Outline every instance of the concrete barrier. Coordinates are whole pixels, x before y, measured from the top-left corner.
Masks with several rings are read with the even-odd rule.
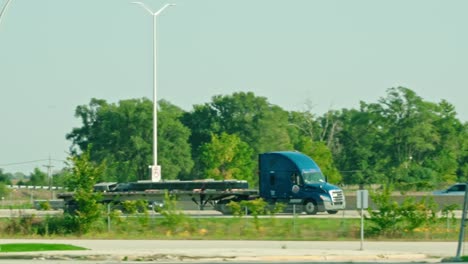
[[[414,197],[415,201],[419,201],[424,198],[429,199],[433,199],[434,202],[439,205],[439,209],[441,210],[448,206],[455,204],[458,205],[458,209],[462,209],[464,200],[464,195],[433,195],[429,193],[411,193],[406,195],[396,194],[392,194],[392,199],[401,204],[406,198],[410,197]],[[346,210],[356,210],[357,208],[356,193],[345,193],[346,201]],[[371,195],[369,195],[369,207],[373,209],[377,209],[377,207],[372,200]]]

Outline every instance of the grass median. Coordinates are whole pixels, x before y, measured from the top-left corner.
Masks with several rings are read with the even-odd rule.
[[[308,218],[299,216],[288,218],[269,216],[258,218],[250,217],[230,217],[224,218],[216,217],[200,218],[183,215],[176,215],[166,218],[162,217],[154,218],[146,214],[136,214],[131,216],[115,215],[109,218],[103,218],[95,223],[91,231],[80,235],[69,233],[63,227],[59,216],[50,217],[45,219],[35,218],[22,218],[0,219],[0,227],[4,237],[13,238],[46,238],[139,239],[173,239],[228,240],[295,240],[299,241],[342,240],[360,240],[360,219],[334,218]],[[367,230],[365,234],[366,240],[400,240],[423,241],[456,241],[458,237],[459,219],[455,222],[449,221],[434,222],[430,225],[410,231],[397,232],[392,235],[372,235]],[[371,224],[365,221],[366,228]]]
[[[0,253],[17,252],[25,252],[48,251],[60,251],[81,250],[88,250],[85,248],[79,247],[71,245],[65,244],[59,244],[37,243],[9,243],[7,244],[0,244]]]

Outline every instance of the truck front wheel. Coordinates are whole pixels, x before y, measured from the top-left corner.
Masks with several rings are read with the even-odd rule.
[[[304,210],[307,214],[311,215],[315,215],[316,214],[318,209],[317,210],[317,206],[315,202],[316,201],[310,200],[312,201],[307,201],[304,205]]]

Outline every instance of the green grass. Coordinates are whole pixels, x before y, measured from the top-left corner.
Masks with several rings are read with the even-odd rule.
[[[442,262],[468,262],[468,256],[460,256],[460,259],[458,259],[454,257],[450,257],[442,259],[441,263]]]
[[[151,219],[143,224],[136,218],[120,219],[111,223],[111,232],[107,232],[107,227],[105,223],[95,225],[97,229],[89,234],[84,234],[81,238],[120,239],[180,239],[221,240],[225,239],[240,240],[288,240],[319,241],[323,240],[346,241],[360,239],[360,219],[327,219],[305,218],[290,219],[286,218],[260,218],[257,223],[251,218],[202,218],[196,219],[188,218],[186,222],[180,222],[172,226],[161,219]],[[424,241],[456,241],[458,236],[454,225],[449,231],[444,224],[428,229],[423,229],[402,234],[397,237],[387,237],[381,236],[373,237],[366,235],[366,240],[393,240]]]
[[[360,219],[332,218],[307,218],[303,217],[291,218],[267,217],[256,219],[249,217],[217,218],[192,218],[188,216],[174,216],[167,219],[163,218],[151,218],[143,213],[132,217],[118,217],[113,215],[109,227],[105,217],[94,223],[91,232],[81,234],[71,233],[66,231],[71,222],[59,215],[45,218],[27,217],[0,219],[0,231],[3,237],[14,238],[45,238],[112,239],[189,239],[212,240],[237,239],[250,240],[292,240],[315,241],[330,240],[339,241],[360,240]],[[394,240],[419,241],[456,241],[458,237],[458,231],[460,224],[460,220],[453,221],[440,221],[433,222],[427,227],[416,229],[412,232],[405,232],[392,236],[372,236],[366,231],[365,236],[366,240]],[[365,224],[368,228],[372,224],[366,220]]]
[[[21,252],[44,251],[53,251],[60,250],[58,251],[67,250],[65,251],[72,250],[86,250],[86,248],[79,247],[71,245],[63,244],[57,244],[37,243],[11,243],[7,244],[0,244],[0,252]]]

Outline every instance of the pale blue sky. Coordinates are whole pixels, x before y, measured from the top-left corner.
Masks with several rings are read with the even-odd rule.
[[[466,29],[468,25],[468,1],[402,0],[383,1],[373,0],[321,0],[172,0],[141,0],[156,11],[166,3],[174,3],[178,5],[164,11],[158,18],[158,96],[189,111],[194,104],[210,103],[212,95],[227,95],[237,91],[251,91],[288,110],[305,110],[307,101],[312,102],[314,111],[319,115],[329,109],[356,108],[359,101],[374,102],[384,96],[387,88],[401,86],[409,87],[426,100],[436,102],[445,99],[454,105],[462,121],[468,121],[467,93],[468,39]],[[70,144],[64,136],[81,123],[73,116],[76,106],[88,103],[93,96],[113,103],[119,100],[152,96],[152,18],[146,11],[126,0],[12,0],[0,27],[0,165],[45,159],[64,160]],[[35,166],[45,170],[46,161],[0,167],[8,172],[20,171],[28,174]],[[62,168],[62,162],[53,161],[54,169]],[[1,7],[7,0],[0,0]]]

